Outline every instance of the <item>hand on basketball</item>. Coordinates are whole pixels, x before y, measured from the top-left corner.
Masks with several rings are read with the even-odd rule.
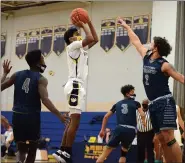
[[[4,74],[8,74],[12,68],[12,66],[10,66],[10,62],[12,61],[7,60],[6,59],[3,63]]]
[[[82,28],[84,27],[84,23],[81,21],[80,20],[78,16],[77,17],[73,17],[72,20],[73,21],[75,26]]]
[[[103,130],[101,130],[99,134],[99,135],[102,139],[105,135],[105,131]]]
[[[128,26],[124,20],[123,18],[119,17],[118,16],[117,23],[118,24],[119,24],[123,26],[123,27],[127,27]]]

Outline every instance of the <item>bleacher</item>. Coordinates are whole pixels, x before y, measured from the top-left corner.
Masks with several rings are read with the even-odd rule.
[[[58,120],[56,116],[49,112],[41,112],[41,137],[50,138],[49,149],[53,149],[59,147],[61,143],[62,135],[63,137],[64,128],[64,124],[63,124]],[[84,137],[88,138],[90,136],[97,136],[101,128],[101,121],[96,121],[94,122],[93,118],[98,117],[97,119],[101,119],[105,114],[105,112],[84,112],[81,117],[81,119],[79,129],[76,136],[75,142],[82,142],[84,141]],[[116,125],[116,121],[115,116],[114,116],[109,119],[109,121],[107,127],[111,129],[114,129]],[[12,120],[12,112],[10,111],[2,111],[1,114],[5,116],[9,121],[11,124]],[[50,153],[54,150],[52,150],[48,152]]]

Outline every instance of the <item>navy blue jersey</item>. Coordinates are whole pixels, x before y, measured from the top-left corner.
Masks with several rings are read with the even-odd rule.
[[[149,100],[151,100],[151,101],[161,96],[163,96],[171,93],[169,87],[168,83],[169,77],[168,75],[163,72],[162,72],[161,68],[164,62],[169,62],[163,58],[162,57],[155,60],[151,60],[150,58],[152,54],[151,51],[148,51],[144,58],[143,63],[143,82],[146,94]]]
[[[13,111],[23,113],[31,113],[40,112],[41,110],[41,105],[40,96],[38,90],[38,85],[41,75],[39,72],[35,72],[28,70],[24,70],[16,73],[16,76],[14,86],[14,102]]]
[[[119,125],[128,125],[136,127],[136,110],[141,107],[140,103],[130,98],[129,99],[125,99],[118,102],[114,105],[113,106],[111,110],[114,114],[116,111],[117,123]]]

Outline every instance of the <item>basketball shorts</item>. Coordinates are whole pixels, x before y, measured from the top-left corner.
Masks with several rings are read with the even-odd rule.
[[[176,104],[174,99],[172,95],[168,95],[161,97],[151,102],[149,106],[150,115],[152,124],[154,131],[156,134],[160,133],[161,130],[176,130],[177,128],[176,120],[177,116],[176,109]]]
[[[35,113],[25,114],[13,112],[12,118],[12,122],[14,138],[15,142],[19,142],[34,141],[38,141],[40,138],[40,113]]]
[[[70,116],[72,114],[81,114],[81,112],[85,111],[85,105],[84,107],[85,103],[86,92],[83,85],[83,84],[77,81],[68,81],[65,86],[64,88],[64,92],[67,102],[67,108],[69,112]]]
[[[116,148],[121,142],[121,146],[129,150],[130,147],[136,135],[136,134],[135,130],[131,128],[127,128],[122,126],[117,126],[116,128],[111,135],[109,142],[107,143],[107,147],[114,148]]]

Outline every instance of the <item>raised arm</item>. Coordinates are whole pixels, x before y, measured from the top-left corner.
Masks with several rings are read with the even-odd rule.
[[[139,38],[133,31],[130,27],[130,26],[126,24],[126,23],[123,19],[119,18],[118,19],[117,23],[119,24],[127,30],[128,34],[129,37],[131,42],[135,47],[142,57],[144,58],[145,54],[146,56],[147,49],[148,48],[146,48],[142,45],[140,40]]]
[[[177,81],[178,81],[183,84],[184,84],[184,75],[183,75],[176,71],[177,70],[173,67],[174,66],[167,62],[164,62],[162,66],[162,72],[163,72],[170,76]]]
[[[1,84],[1,91],[2,91],[10,87],[14,84],[16,76],[16,73],[13,74],[13,75],[2,83]]]
[[[3,83],[5,80],[8,74],[12,68],[12,66],[10,66],[10,61],[8,60],[4,60],[3,65],[3,71],[4,69],[3,75],[1,79],[1,83]]]
[[[99,40],[95,29],[91,21],[89,21],[88,24],[89,27],[92,35],[94,39],[94,41],[88,45],[88,47],[89,49],[95,45]]]
[[[66,124],[67,123],[66,118],[66,117],[59,112],[53,104],[49,98],[48,95],[47,87],[48,83],[47,79],[43,77],[41,77],[41,79],[39,81],[39,85],[38,89],[41,99],[42,102],[47,108],[49,110],[59,118],[62,122]]]

